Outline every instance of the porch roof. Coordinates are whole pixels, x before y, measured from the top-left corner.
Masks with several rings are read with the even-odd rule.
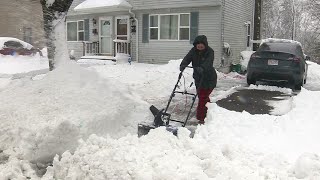
[[[125,0],[86,0],[74,8],[74,11],[84,13],[102,13],[109,12],[122,11],[126,11],[132,8],[132,6]]]

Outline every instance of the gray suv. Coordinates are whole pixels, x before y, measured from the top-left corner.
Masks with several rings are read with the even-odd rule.
[[[286,81],[293,85],[294,89],[300,90],[302,85],[306,83],[307,71],[308,67],[305,61],[311,59],[307,56],[305,56],[299,43],[285,42],[266,42],[261,44],[257,51],[253,54],[252,54],[248,64],[247,73],[247,81],[248,85],[257,83],[255,81]]]

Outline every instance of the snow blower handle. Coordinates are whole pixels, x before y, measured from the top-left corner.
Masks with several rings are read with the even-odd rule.
[[[191,66],[187,66],[181,71],[180,71],[178,79],[178,82],[176,83],[178,83],[182,76],[185,69],[186,68],[194,68]]]

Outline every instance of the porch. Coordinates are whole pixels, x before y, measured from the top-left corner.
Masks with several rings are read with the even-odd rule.
[[[88,41],[84,41],[82,42],[83,46],[83,51],[81,59],[93,59],[110,60],[115,61],[115,58],[116,54],[121,53],[131,55],[131,42],[128,40],[124,40],[117,39],[113,40],[113,50],[112,54],[106,54],[101,52],[101,49],[99,41],[93,41],[95,42]]]

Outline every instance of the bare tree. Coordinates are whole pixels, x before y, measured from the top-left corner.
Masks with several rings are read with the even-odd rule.
[[[304,49],[307,55],[311,56],[312,60],[315,61],[320,62],[320,0],[263,0],[262,17],[262,38],[273,38],[294,39],[302,43]]]
[[[46,45],[47,43],[48,51],[48,55],[50,67],[50,71],[54,69],[54,64],[55,47],[53,42],[54,40],[53,33],[53,21],[57,18],[55,14],[63,13],[67,12],[73,0],[55,0],[53,4],[48,5],[47,0],[40,0],[40,1],[42,5],[43,14],[44,22],[45,36],[47,40]]]

